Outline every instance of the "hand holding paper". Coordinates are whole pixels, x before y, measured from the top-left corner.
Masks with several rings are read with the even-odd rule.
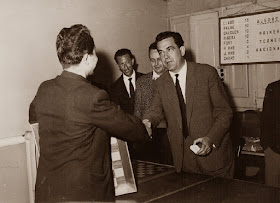
[[[209,154],[211,152],[213,143],[211,141],[208,137],[204,136],[206,137],[197,138],[199,139],[194,140],[193,145],[200,145],[200,149],[198,150],[196,154],[201,156],[205,156]]]

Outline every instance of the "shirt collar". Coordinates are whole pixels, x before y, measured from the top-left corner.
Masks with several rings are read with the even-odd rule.
[[[186,77],[187,71],[187,65],[186,61],[185,61],[183,66],[179,72],[177,73],[176,73],[169,71],[169,73],[175,82],[176,78],[175,74],[179,74],[179,78],[184,77]]]
[[[161,76],[154,71],[152,73],[152,79],[155,80],[159,78]]]
[[[85,78],[82,76],[75,73],[64,70],[60,76],[73,79],[83,81],[89,83],[89,81]]]
[[[125,80],[129,80],[127,79],[132,78],[133,81],[135,77],[135,74],[136,76],[134,69],[133,72],[131,76],[129,77],[124,74],[121,75],[123,75],[123,79]]]

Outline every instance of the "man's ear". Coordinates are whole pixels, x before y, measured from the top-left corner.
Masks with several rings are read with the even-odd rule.
[[[89,54],[84,54],[83,59],[82,57],[81,63],[86,64],[90,63],[88,61]]]
[[[184,56],[186,51],[185,47],[183,46],[181,46],[180,49],[181,55]]]
[[[132,65],[134,65],[135,60],[136,59],[132,58]]]

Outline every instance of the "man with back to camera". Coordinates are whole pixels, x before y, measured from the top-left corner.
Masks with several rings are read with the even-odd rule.
[[[174,165],[177,172],[181,171],[233,178],[234,163],[232,145],[228,131],[231,121],[232,113],[225,90],[215,68],[205,64],[199,64],[191,62],[186,62],[184,58],[185,52],[184,41],[179,33],[167,31],[159,34],[156,36],[157,48],[163,63],[168,70],[162,74],[162,76],[154,82],[154,95],[151,106],[145,113],[143,122],[150,133],[152,127],[156,127],[165,115],[167,122],[167,132],[170,142]],[[190,145],[198,145],[199,149],[195,153],[190,150]]]
[[[156,42],[153,42],[149,47],[149,57],[152,69],[152,71],[143,76],[137,80],[136,85],[135,104],[134,113],[138,118],[142,119],[145,112],[148,108],[150,106],[153,94],[153,82],[161,76],[166,69],[163,65],[158,52]],[[141,145],[141,143],[135,143],[134,146],[136,153],[140,156],[144,156],[143,158],[150,159],[166,164],[172,164],[172,157],[170,149],[170,146],[166,132],[166,121],[164,120],[156,127],[158,128],[153,129],[152,135],[153,142],[145,145]]]
[[[107,93],[95,86],[91,84],[85,79],[94,72],[98,59],[96,52],[95,44],[88,28],[80,24],[61,29],[57,36],[56,45],[58,57],[64,71],[60,75],[53,79],[43,82],[40,86],[35,97],[30,106],[29,123],[39,122],[40,144],[40,156],[36,179],[35,198],[35,202],[91,202],[100,201],[113,202],[115,199],[115,192],[112,169],[111,151],[110,144],[110,135],[114,136],[120,139],[134,141],[149,140],[146,130],[140,119],[134,116],[127,114],[116,105],[110,101]]]

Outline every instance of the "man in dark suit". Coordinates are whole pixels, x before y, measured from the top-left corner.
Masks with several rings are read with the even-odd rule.
[[[109,91],[110,99],[117,104],[127,113],[133,115],[134,112],[135,98],[136,80],[142,76],[144,74],[134,71],[135,65],[135,60],[134,56],[129,49],[119,49],[115,54],[114,59],[116,62],[122,74],[111,86]],[[135,157],[135,153],[133,148],[133,144],[132,142],[128,142],[128,146],[130,154],[130,155],[133,159]]]
[[[280,104],[280,80],[279,80],[269,84],[268,85],[265,92],[265,97],[263,102],[263,106],[261,128],[261,144],[264,149],[265,157],[265,183],[272,186],[276,187],[280,187]]]
[[[30,106],[30,123],[39,122],[40,148],[40,154],[39,163],[36,180],[35,202],[88,202],[103,201],[110,202],[115,200],[115,194],[112,169],[110,143],[110,135],[129,141],[149,140],[145,127],[139,118],[127,114],[116,105],[110,101],[106,92],[89,83],[86,79],[88,75],[92,74],[96,66],[98,59],[95,50],[94,42],[87,27],[80,25],[74,25],[69,28],[63,28],[58,35],[56,44],[58,57],[63,69],[62,74],[51,80],[46,81],[41,84],[33,101]]]
[[[135,96],[134,94],[136,86],[136,80],[142,76],[143,74],[135,71],[134,69],[135,65],[135,59],[130,50],[128,49],[119,49],[115,54],[114,58],[122,74],[111,86],[109,93],[111,100],[117,104],[119,104],[122,109],[127,113],[132,114],[134,113]]]
[[[165,115],[168,127],[167,132],[170,141],[174,165],[177,172],[183,171],[218,176],[229,177],[233,177],[233,172],[234,164],[232,146],[228,131],[231,121],[232,113],[225,90],[215,68],[205,64],[201,64],[186,62],[184,58],[185,52],[184,42],[180,34],[175,32],[163,32],[156,36],[157,46],[161,59],[168,70],[162,74],[162,76],[154,82],[154,95],[152,103],[149,109],[145,113],[143,121],[150,133],[151,127],[156,127]],[[190,149],[190,145],[197,145],[201,148],[194,154]]]
[[[159,54],[157,50],[157,46],[156,41],[149,46],[149,57],[152,69],[152,71],[143,76],[137,80],[136,85],[135,104],[134,113],[138,118],[143,119],[143,115],[150,105],[152,100],[153,94],[153,82],[160,77],[165,70],[166,70],[160,58]],[[170,149],[170,146],[166,132],[166,122],[164,119],[153,131],[152,142],[141,145],[140,143],[136,143],[134,146],[137,156],[145,160],[154,161],[166,164],[172,164],[172,157]]]

